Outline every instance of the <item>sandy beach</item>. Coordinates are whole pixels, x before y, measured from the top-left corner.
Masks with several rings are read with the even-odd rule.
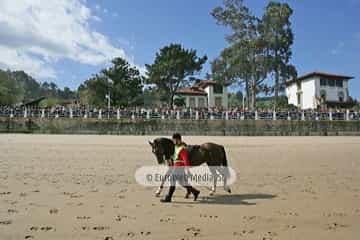
[[[184,137],[185,143],[196,144],[210,141],[225,145],[229,164],[237,172],[237,181],[231,186],[233,194],[228,194],[219,187],[216,196],[210,197],[208,188],[200,187],[201,193],[197,202],[184,198],[185,190],[178,187],[172,204],[162,204],[154,195],[156,188],[142,186],[136,183],[134,176],[136,169],[142,166],[155,165],[156,161],[147,142],[155,137],[115,136],[18,135],[0,135],[0,239],[101,239],[105,240],[130,239],[254,239],[266,240],[287,239],[360,239],[360,138],[356,137]]]

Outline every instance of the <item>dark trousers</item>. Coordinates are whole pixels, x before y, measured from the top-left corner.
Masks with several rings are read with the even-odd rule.
[[[199,191],[197,190],[190,185],[189,184],[186,177],[184,169],[184,167],[173,167],[172,169],[171,167],[170,180],[170,184],[168,195],[165,197],[167,198],[171,200],[171,199],[176,188],[176,182],[177,182],[186,189],[188,193],[192,193],[193,194]]]

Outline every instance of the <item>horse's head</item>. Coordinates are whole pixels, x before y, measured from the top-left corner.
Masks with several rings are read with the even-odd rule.
[[[150,146],[152,147],[152,151],[153,153],[156,157],[159,164],[163,164],[165,161],[165,159],[163,158],[169,159],[171,159],[170,158],[174,152],[174,146],[171,140],[169,139],[161,138],[157,138],[159,139],[155,139],[153,142],[149,141]]]
[[[150,146],[152,147],[152,151],[153,153],[156,157],[159,164],[163,164],[164,162],[164,148],[161,143],[161,142],[157,140],[159,139],[155,139],[153,142],[149,141]]]

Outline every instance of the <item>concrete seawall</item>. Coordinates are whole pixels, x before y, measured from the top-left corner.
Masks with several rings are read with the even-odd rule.
[[[83,119],[75,119],[61,118],[57,119],[37,118],[0,118],[0,133],[27,133],[50,134],[103,134],[126,135],[169,135],[176,131],[186,135],[209,135],[232,136],[338,136],[360,136],[360,121],[312,121],[262,120],[160,120],[146,120],[138,119],[134,120],[128,119],[115,120]]]

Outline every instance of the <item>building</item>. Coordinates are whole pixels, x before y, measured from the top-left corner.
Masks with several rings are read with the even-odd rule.
[[[315,109],[319,107],[344,107],[348,106],[352,104],[351,99],[349,96],[348,81],[354,77],[349,76],[341,75],[319,72],[312,72],[299,77],[297,79],[291,80],[286,82],[286,95],[288,98],[288,103],[296,106],[302,109]]]
[[[228,84],[224,85],[221,85],[216,82],[212,80],[201,80],[191,87],[181,88],[177,90],[174,99],[179,98],[183,98],[185,103],[185,107],[196,108],[208,108],[217,107],[225,109],[229,108],[228,107],[228,92],[227,90]]]

